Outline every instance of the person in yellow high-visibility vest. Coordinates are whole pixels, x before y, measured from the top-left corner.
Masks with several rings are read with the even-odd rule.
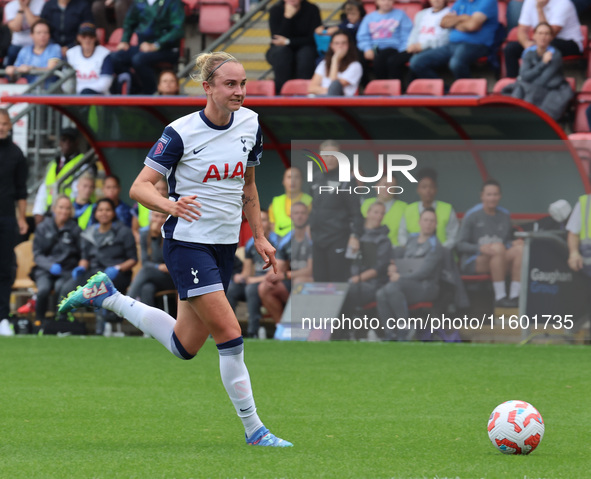
[[[420,200],[412,203],[408,205],[401,220],[398,232],[398,241],[400,245],[405,245],[409,234],[418,233],[420,230],[419,221],[420,215],[425,208],[434,208],[437,218],[437,224],[436,235],[442,246],[450,250],[454,248],[457,241],[457,237],[459,229],[459,222],[453,207],[451,204],[435,199],[437,192],[437,172],[431,168],[424,168],[419,171],[417,175],[418,179],[417,190]]]
[[[86,173],[78,179],[77,196],[73,202],[74,212],[74,217],[78,224],[81,230],[85,230],[90,223],[94,206],[93,199],[95,188],[95,180],[91,173]]]
[[[282,237],[291,231],[292,227],[291,214],[291,205],[297,202],[301,202],[310,207],[312,200],[311,196],[301,191],[302,182],[302,178],[300,170],[294,167],[286,169],[283,178],[283,185],[285,189],[285,194],[274,197],[268,210],[269,214],[269,218],[274,232]]]
[[[365,218],[371,205],[377,201],[382,202],[387,209],[381,224],[388,226],[389,230],[388,237],[394,246],[399,246],[398,237],[399,227],[407,206],[406,202],[396,199],[396,195],[399,190],[397,186],[397,178],[393,174],[391,182],[388,182],[385,175],[378,181],[376,185],[378,192],[376,197],[365,200],[361,206],[361,213]]]
[[[591,195],[586,195],[580,196],[570,216],[566,225],[566,229],[568,233],[567,239],[569,251],[568,265],[574,271],[578,271],[583,270],[588,276],[591,271],[591,234],[591,221],[589,221],[591,214]],[[566,210],[565,206],[561,207]]]
[[[84,155],[79,152],[78,141],[78,131],[73,128],[66,128],[62,130],[59,142],[60,150],[60,155],[48,165],[43,183],[38,189],[33,208],[33,215],[37,224],[41,222],[50,209],[54,199],[54,194],[64,194],[69,197],[75,196],[75,185],[71,173],[82,160]],[[63,178],[67,178],[60,186],[59,191],[55,191],[58,184]]]

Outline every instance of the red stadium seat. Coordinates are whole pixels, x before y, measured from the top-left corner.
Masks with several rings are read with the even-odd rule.
[[[503,2],[499,1],[498,4],[498,22],[506,26],[507,24],[507,4]]]
[[[106,32],[104,28],[101,28],[97,27],[96,29],[96,33],[97,39],[99,43],[100,44],[104,46],[106,41]]]
[[[468,95],[487,96],[487,83],[486,79],[482,78],[471,78],[469,79],[459,79],[455,81],[451,86],[449,92],[450,95]]]
[[[569,84],[572,90],[576,93],[576,79],[573,77],[566,77],[565,79]]]
[[[287,81],[283,86],[280,93],[283,96],[307,96],[308,92],[308,87],[311,80],[299,79],[293,79]]]
[[[504,87],[515,82],[517,78],[502,78],[496,82],[493,88],[492,94],[501,94]]]
[[[366,13],[370,13],[376,10],[376,5],[374,0],[363,0],[363,5],[366,11]]]
[[[9,82],[7,78],[5,77],[0,77],[0,84],[8,84]]]
[[[591,171],[591,133],[573,133],[568,135],[569,140],[577,152],[587,175],[589,178]]]
[[[275,96],[275,85],[273,80],[250,80],[246,82],[247,96],[266,96],[268,97]]]
[[[390,80],[374,80],[369,82],[365,88],[364,95],[389,96],[399,96],[401,93],[401,84],[400,80],[396,79],[392,79]]]
[[[231,20],[232,14],[236,11],[237,3],[229,0],[201,0],[200,4],[199,19],[199,29],[201,34],[208,35],[220,35],[229,30],[232,24]]]
[[[107,43],[105,47],[114,52],[116,48],[121,41],[123,34],[123,28],[116,28],[111,34]],[[129,44],[134,46],[138,44],[138,39],[137,34],[133,33]]]
[[[425,95],[442,96],[444,93],[444,81],[441,79],[414,79],[409,85],[406,92],[407,95]]]

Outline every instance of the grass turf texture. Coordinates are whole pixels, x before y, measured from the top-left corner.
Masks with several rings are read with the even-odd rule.
[[[243,429],[220,382],[216,347],[210,340],[193,361],[178,361],[153,340],[138,338],[13,337],[0,339],[2,425],[0,477],[11,478],[132,478],[275,477],[290,478],[345,477],[557,478],[589,478],[591,450],[588,434],[591,430],[589,370],[591,351],[590,347],[516,345],[392,343],[311,343],[247,342],[245,350],[259,412],[270,431],[295,443],[291,449],[264,449],[244,445]],[[492,446],[485,431],[489,414],[499,403],[511,399],[527,400],[540,410],[547,428],[540,446],[529,456],[504,456]]]

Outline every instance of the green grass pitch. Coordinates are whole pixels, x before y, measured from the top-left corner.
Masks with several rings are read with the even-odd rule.
[[[296,444],[291,449],[268,449],[246,446],[242,427],[220,382],[216,347],[210,340],[193,361],[177,360],[153,340],[138,338],[13,337],[0,339],[0,396],[1,400],[0,477],[5,478],[401,478],[591,478],[591,384],[589,380],[591,349],[587,347],[525,345],[394,343],[281,343],[273,341],[247,341],[245,352],[260,416],[272,432]],[[539,447],[529,456],[504,456],[492,446],[485,431],[489,415],[496,405],[513,398],[532,402],[545,419],[546,433]]]

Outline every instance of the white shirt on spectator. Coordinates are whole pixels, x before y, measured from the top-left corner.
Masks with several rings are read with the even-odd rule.
[[[344,92],[344,96],[354,96],[357,89],[363,73],[363,68],[359,62],[355,61],[350,64],[343,72],[338,72],[337,77],[338,79],[347,81],[348,85],[344,86],[343,90]],[[326,61],[322,60],[318,65],[314,73],[322,76],[321,85],[324,88],[328,88],[333,81],[327,76]]]
[[[564,40],[571,40],[577,43],[580,51],[583,52],[583,40],[580,28],[580,24],[575,7],[570,0],[549,0],[548,4],[542,8],[548,24],[556,26],[562,27],[556,38]],[[519,25],[522,25],[534,28],[540,23],[537,12],[536,5],[536,0],[524,0],[520,16],[518,21]]]
[[[31,35],[30,26],[27,21],[25,16],[23,14],[22,29],[20,32],[13,32],[11,43],[16,46],[21,46],[32,45],[33,41]],[[19,0],[12,0],[5,6],[4,17],[4,23],[6,24],[16,18],[17,14],[21,7]],[[35,16],[40,16],[42,8],[45,4],[45,0],[31,0],[29,4],[30,9]]]
[[[444,46],[449,42],[449,29],[442,28],[440,25],[442,18],[449,13],[450,8],[446,7],[437,12],[433,12],[433,7],[419,11],[415,17],[414,24],[408,39],[407,46],[418,43],[421,45],[422,50]]]

